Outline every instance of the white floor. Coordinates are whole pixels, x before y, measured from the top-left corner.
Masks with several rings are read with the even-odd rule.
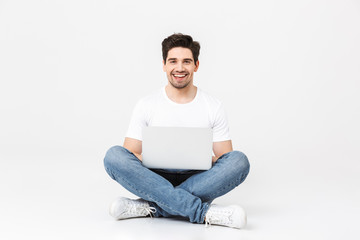
[[[102,163],[102,152],[91,156],[28,156],[13,155],[9,156],[2,156],[0,182],[1,191],[0,220],[0,239],[22,239],[31,237],[31,239],[359,239],[360,235],[358,230],[360,209],[359,178],[357,170],[344,172],[339,169],[330,170],[326,168],[320,173],[318,167],[310,171],[302,171],[306,168],[284,164],[282,169],[257,164],[255,159],[252,163],[251,174],[243,184],[225,196],[215,200],[220,204],[241,204],[248,212],[248,228],[240,230],[214,226],[206,228],[201,224],[193,224],[183,220],[162,218],[154,219],[149,218],[114,221],[108,214],[108,204],[119,195],[134,197],[106,175]]]

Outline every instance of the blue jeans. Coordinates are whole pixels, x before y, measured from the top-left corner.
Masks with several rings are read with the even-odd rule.
[[[179,171],[177,172],[162,170],[149,169],[143,166],[140,160],[131,152],[125,148],[120,146],[113,146],[107,152],[104,161],[105,168],[110,177],[116,181],[129,191],[141,198],[149,202],[150,206],[156,208],[155,217],[162,217],[180,216],[189,218],[190,222],[203,223],[207,211],[211,203],[214,199],[227,193],[243,182],[248,174],[249,170],[249,163],[247,157],[242,153],[238,151],[234,151],[224,154],[213,164],[212,168],[206,171]]]

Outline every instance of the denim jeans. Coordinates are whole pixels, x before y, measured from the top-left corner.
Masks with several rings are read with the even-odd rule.
[[[156,208],[155,217],[164,217],[181,216],[187,218],[192,222],[200,223],[204,222],[205,215],[211,203],[214,199],[227,193],[243,182],[248,174],[249,170],[249,163],[247,157],[242,153],[238,151],[234,151],[224,154],[213,164],[212,168],[206,171],[171,171],[156,169],[149,169],[143,166],[140,160],[131,152],[125,148],[120,146],[113,146],[107,152],[104,161],[105,168],[110,177],[119,183],[126,189],[132,193],[149,202],[150,206]]]

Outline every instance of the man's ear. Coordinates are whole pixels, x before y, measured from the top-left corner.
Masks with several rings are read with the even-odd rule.
[[[166,65],[164,60],[162,61],[163,65],[163,71],[166,72],[165,65]]]
[[[198,69],[199,67],[199,60],[197,60],[195,66],[196,66],[194,70],[195,73]]]

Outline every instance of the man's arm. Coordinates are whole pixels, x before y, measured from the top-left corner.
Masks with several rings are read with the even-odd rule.
[[[215,157],[213,157],[213,162],[216,162],[218,158],[222,156],[224,154],[233,151],[232,143],[231,140],[226,140],[228,141],[214,142],[213,145],[213,151],[215,155]]]
[[[124,142],[123,147],[127,149],[133,153],[138,159],[142,161],[142,157],[141,152],[142,154],[142,141],[135,139],[126,137]]]

